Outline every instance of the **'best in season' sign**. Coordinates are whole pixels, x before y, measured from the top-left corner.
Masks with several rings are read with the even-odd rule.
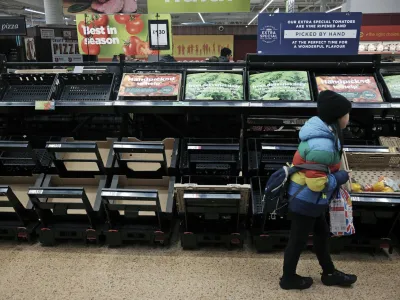
[[[362,13],[295,13],[291,14],[260,14],[258,20],[258,53],[269,55],[357,55],[358,51]]]
[[[161,46],[161,51],[151,49],[149,41],[149,21],[165,21],[166,26],[163,31],[171,32],[171,16],[168,14],[162,14],[158,15],[152,14],[117,14],[113,15],[93,14],[79,14],[76,18],[78,34],[79,49],[81,54],[93,55],[97,55],[101,58],[116,55],[123,54],[140,58],[146,58],[150,55],[161,55],[172,54],[172,49],[164,51]],[[172,45],[172,35],[170,34],[165,37],[169,40],[163,42]],[[163,35],[161,33],[159,43],[161,44]]]
[[[147,0],[148,10],[149,13],[186,13],[209,12],[250,12],[250,0]]]

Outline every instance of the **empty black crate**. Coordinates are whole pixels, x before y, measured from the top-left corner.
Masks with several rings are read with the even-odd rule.
[[[49,99],[56,74],[1,74],[0,91],[0,97],[1,101],[18,102],[30,102],[34,101],[47,100]]]
[[[255,138],[247,139],[247,152],[248,172],[250,176],[261,175],[268,176],[278,169],[283,166],[287,163],[291,163],[294,155],[297,149],[297,145],[287,144],[277,144],[266,143],[264,139]]]
[[[112,181],[111,188],[102,190],[102,197],[103,205],[106,211],[107,218],[107,222],[104,233],[106,237],[106,243],[112,246],[118,246],[130,242],[145,242],[153,244],[160,244],[165,245],[169,244],[172,233],[174,221],[173,214],[175,206],[174,195],[174,189],[175,177],[164,177],[156,179],[144,179],[128,178],[125,176],[114,176]]]
[[[28,196],[28,191],[30,187],[36,187],[40,188],[44,177],[44,175],[36,175],[32,176],[0,176],[0,193],[2,196],[0,202],[0,239],[31,240],[35,234],[35,229],[39,224],[38,216],[34,210],[31,202]]]
[[[189,175],[223,175],[238,176],[242,169],[242,148],[238,139],[211,139],[185,138],[181,144],[181,152],[180,169],[182,174]]]
[[[180,218],[180,228],[181,244],[184,249],[193,249],[198,247],[202,244],[224,244],[229,248],[234,245],[238,246],[242,246],[245,238],[245,222],[248,210],[249,185],[243,184],[243,178],[239,177],[213,176],[184,176],[181,184],[175,184],[177,208]]]
[[[9,137],[4,137],[0,142],[0,174],[5,175],[21,175],[28,176],[34,173],[40,173],[49,171],[51,163],[51,159],[44,147],[41,149],[33,149],[31,143],[26,141],[16,141]]]
[[[289,236],[290,226],[290,222],[287,218],[283,218],[276,215],[268,214],[264,216],[263,209],[263,196],[265,187],[268,177],[252,177],[251,180],[252,214],[251,223],[251,231],[253,242],[257,251],[270,251],[275,248],[284,247],[287,243]]]
[[[114,74],[110,73],[104,73],[102,74],[59,74],[57,78],[54,93],[52,96],[55,100],[68,101],[109,101],[114,81]]]

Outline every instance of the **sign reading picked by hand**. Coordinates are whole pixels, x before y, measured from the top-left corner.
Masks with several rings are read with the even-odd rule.
[[[258,45],[257,50],[259,54],[272,55],[357,55],[359,44],[362,13],[311,13],[273,14],[264,13],[259,15],[258,20]]]

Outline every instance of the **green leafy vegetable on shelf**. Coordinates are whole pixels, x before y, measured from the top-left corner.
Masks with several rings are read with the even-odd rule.
[[[273,72],[269,72],[250,75],[249,83],[250,87],[250,100],[311,100],[311,96],[308,78],[308,73],[304,71],[275,71]]]
[[[384,76],[384,79],[392,97],[393,98],[400,98],[400,75],[386,75],[388,76]]]
[[[209,73],[202,73],[188,74],[186,81],[186,91],[185,100],[220,100],[224,101],[231,100],[244,100],[243,89],[243,76],[240,74],[221,72],[213,72]]]

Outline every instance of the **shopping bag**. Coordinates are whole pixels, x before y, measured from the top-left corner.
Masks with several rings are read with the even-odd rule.
[[[336,196],[331,202],[329,207],[330,219],[330,225],[331,233],[336,236],[346,236],[355,234],[355,230],[353,222],[353,218],[352,203],[350,195],[345,189],[341,187],[338,191]]]

